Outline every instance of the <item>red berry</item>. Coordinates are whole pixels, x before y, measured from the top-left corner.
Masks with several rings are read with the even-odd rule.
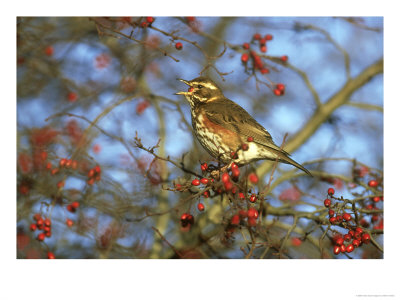
[[[368,233],[364,233],[362,236],[362,242],[366,244],[367,244],[369,243],[371,238],[369,234]]]
[[[340,237],[336,239],[335,243],[340,246],[344,243],[344,239],[341,237]]]
[[[55,259],[55,255],[51,252],[48,252],[47,254],[47,258],[50,259]]]
[[[330,209],[328,213],[330,217],[334,216],[334,212],[335,214],[334,210]]]
[[[255,218],[248,218],[248,226],[253,227],[255,227],[257,224],[257,222]]]
[[[240,170],[237,168],[233,169],[232,170],[232,177],[237,178],[238,178],[240,174]]]
[[[187,21],[190,22],[194,22],[196,18],[192,16],[188,16],[190,17],[186,17]]]
[[[205,207],[204,204],[200,203],[198,203],[197,207],[199,211],[204,211]]]
[[[52,163],[50,162],[48,162],[46,166],[46,169],[50,170],[52,167]]]
[[[268,34],[263,38],[268,41],[273,39],[273,36],[270,34]]]
[[[69,219],[66,219],[66,224],[68,227],[72,227],[74,223],[73,220]]]
[[[242,148],[243,151],[247,151],[249,148],[248,144],[244,144],[246,143],[242,144],[241,148]]]
[[[250,47],[249,43],[244,43],[243,45],[243,49],[247,49],[246,50],[250,48]]]
[[[346,241],[350,241],[352,237],[351,236],[350,234],[345,234],[344,237],[345,242]]]
[[[334,254],[337,255],[340,253],[340,246],[336,246],[338,245],[334,246],[333,251]]]
[[[73,92],[69,92],[67,96],[69,102],[74,102],[78,99],[78,95],[77,94]]]
[[[199,179],[196,179],[192,180],[191,184],[194,186],[196,186],[200,185],[200,180]]]
[[[359,247],[361,243],[359,240],[355,239],[354,238],[352,245],[353,243],[354,247]]]
[[[147,24],[148,23],[150,24],[154,22],[154,18],[152,17],[146,17]]]
[[[43,219],[38,219],[36,223],[37,226],[43,226],[44,222]]]
[[[231,224],[234,225],[238,225],[240,222],[240,216],[237,214],[235,215],[231,218]]]
[[[247,138],[248,143],[249,142],[253,142],[254,140],[254,138],[250,136],[250,137]]]
[[[336,217],[331,217],[329,220],[330,223],[332,224],[337,222],[337,221]]]
[[[43,241],[45,238],[45,234],[44,233],[40,233],[37,237],[38,242],[39,241]]]
[[[342,215],[338,214],[340,215],[337,214],[336,216],[337,222],[342,222],[343,218]]]
[[[51,46],[47,46],[45,49],[45,54],[48,56],[52,56],[54,52],[54,48]]]
[[[247,63],[249,59],[249,55],[246,53],[244,53],[243,55],[242,53],[241,60],[243,63]]]
[[[355,233],[353,230],[349,230],[348,233],[349,234],[353,237]]]
[[[148,25],[148,23],[144,21],[139,25],[143,28],[146,28]]]
[[[48,231],[44,233],[46,237],[51,237],[52,233],[51,235],[51,231]]]
[[[207,171],[208,167],[207,163],[205,163],[201,165],[201,170],[204,171],[202,172]]]
[[[43,230],[44,232],[48,232],[51,231],[51,227],[47,226],[44,226]]]
[[[248,218],[250,218],[257,219],[258,217],[258,211],[254,208],[249,208],[248,212],[247,213]]]
[[[348,213],[344,213],[343,215],[343,219],[346,221],[350,221],[351,219],[351,215]]]
[[[51,225],[51,220],[47,218],[44,220],[44,225],[50,227]]]
[[[249,199],[250,202],[252,203],[256,202],[257,198],[255,194],[252,194]]]
[[[233,151],[230,153],[231,158],[233,159],[237,159],[238,157],[237,153]]]
[[[280,83],[279,82],[276,86],[277,89],[281,91],[284,91],[285,89],[285,88],[284,84]]]
[[[98,165],[96,165],[93,169],[95,173],[101,173],[101,167]]]
[[[38,213],[34,215],[33,218],[36,222],[37,221],[41,219],[42,219],[41,215]]]
[[[230,191],[233,187],[233,186],[232,182],[228,181],[224,183],[224,186],[226,191]]]
[[[205,198],[209,198],[210,197],[210,193],[208,190],[204,192],[203,195]]]
[[[373,197],[373,201],[375,202],[379,202],[381,199],[381,197],[375,196],[377,197]]]
[[[332,188],[329,188],[328,191],[328,195],[332,196],[335,192],[336,191]]]
[[[288,56],[286,55],[282,55],[284,56],[280,56],[282,57],[280,58],[282,62],[287,62],[288,60]]]
[[[80,205],[80,203],[76,201],[75,201],[71,203],[71,206],[75,209],[77,209]]]
[[[60,167],[64,167],[67,161],[67,159],[63,158],[61,160],[60,158],[59,165]]]
[[[181,50],[183,47],[182,43],[181,42],[177,42],[175,45],[175,47],[177,50]]]
[[[65,183],[64,181],[60,181],[57,183],[57,187],[60,189],[64,187]]]
[[[282,95],[282,91],[278,89],[274,89],[273,91],[276,96],[281,96]]]
[[[331,200],[329,199],[325,199],[324,202],[324,206],[326,207],[330,207],[331,205]]]
[[[209,179],[205,178],[203,178],[199,181],[203,184],[206,185],[209,183]]]
[[[256,173],[250,173],[248,177],[248,178],[251,183],[256,184],[258,183],[259,179]]]
[[[222,174],[222,182],[224,182],[225,183],[230,181],[230,179],[229,174],[225,172],[225,173]]]
[[[253,39],[256,40],[260,40],[261,39],[261,35],[259,33],[255,33],[257,34],[254,34]]]
[[[346,252],[346,247],[343,243],[340,247],[340,251],[343,253]]]
[[[30,226],[30,230],[33,231],[35,231],[37,229],[37,225],[34,223],[33,222]]]
[[[232,170],[237,169],[239,168],[237,164],[236,163],[232,163],[231,166],[231,168]]]
[[[353,244],[349,244],[346,248],[346,252],[349,253],[353,251],[354,249],[354,245]]]
[[[239,213],[240,218],[244,219],[245,218],[247,217],[247,211],[243,210],[240,210]]]
[[[260,70],[261,74],[268,74],[270,72],[268,68],[263,68]]]
[[[264,53],[267,52],[267,47],[268,46],[264,45],[260,47],[260,51]]]
[[[73,208],[71,204],[69,204],[67,205],[67,209],[69,212],[73,212],[72,213],[76,211],[74,207]]]
[[[241,192],[237,195],[239,195],[239,199],[242,200],[244,200],[245,199],[245,195]]]
[[[363,229],[359,227],[358,226],[355,230],[356,232],[361,233],[363,232]]]
[[[377,187],[378,186],[378,182],[375,180],[370,180],[368,183],[369,186],[372,187]]]

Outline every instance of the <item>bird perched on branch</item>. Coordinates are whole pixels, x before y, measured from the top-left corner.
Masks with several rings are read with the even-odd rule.
[[[244,165],[257,160],[268,160],[277,161],[293,165],[311,176],[311,173],[301,165],[289,157],[289,154],[274,143],[272,138],[268,131],[262,126],[245,110],[237,104],[224,96],[220,88],[211,80],[205,77],[199,77],[189,81],[178,79],[189,86],[188,91],[182,91],[175,94],[180,95],[184,95],[190,105],[193,129],[200,143],[212,156],[225,164],[233,162],[239,165]]]

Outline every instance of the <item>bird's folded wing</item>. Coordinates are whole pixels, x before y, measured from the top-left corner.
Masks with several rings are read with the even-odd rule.
[[[243,142],[246,142],[248,137],[252,137],[256,143],[257,143],[284,153],[284,154],[289,155],[287,152],[283,150],[274,143],[271,136],[267,130],[261,125],[239,105],[228,99],[224,99],[224,102],[216,101],[209,103],[205,112],[210,121],[224,127],[225,128],[241,135],[243,139]],[[230,101],[228,106],[226,101]]]

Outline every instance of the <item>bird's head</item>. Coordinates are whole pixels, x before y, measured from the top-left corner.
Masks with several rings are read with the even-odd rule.
[[[188,85],[189,87],[187,92],[184,91],[176,93],[178,95],[184,95],[192,107],[196,105],[202,103],[206,103],[215,100],[224,95],[223,94],[219,87],[211,80],[205,77],[199,77],[189,81],[184,80],[182,79],[178,79]]]

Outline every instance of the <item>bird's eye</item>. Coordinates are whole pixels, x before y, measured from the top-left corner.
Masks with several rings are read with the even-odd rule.
[[[198,85],[197,88],[200,89],[204,87],[202,85]]]

